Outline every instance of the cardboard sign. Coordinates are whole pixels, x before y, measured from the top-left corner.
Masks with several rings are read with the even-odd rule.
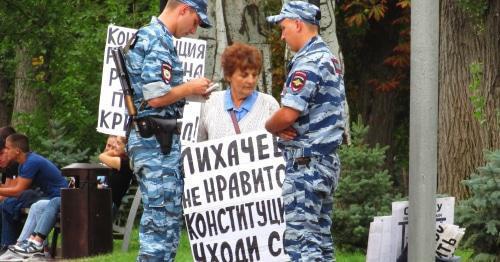
[[[393,259],[390,261],[395,261],[401,254],[408,241],[408,216],[409,212],[408,201],[403,201],[399,202],[392,202],[392,241]],[[455,197],[447,197],[445,198],[436,198],[436,224],[452,224],[454,223],[454,209]]]
[[[436,257],[443,258],[452,258],[455,251],[460,241],[465,233],[465,229],[452,224],[441,224],[437,226],[436,233]]]
[[[105,134],[114,135],[125,136],[125,128],[128,118],[123,98],[123,94],[111,52],[112,48],[126,45],[130,39],[134,36],[136,29],[132,29],[128,28],[109,25],[107,31],[106,43],[103,62],[103,68],[98,116],[97,131]]]
[[[377,262],[396,261],[401,254],[408,241],[408,216],[409,212],[408,201],[392,202],[392,216],[375,217],[374,220],[370,225],[367,254],[366,261],[373,262]],[[454,197],[436,198],[436,226],[438,234],[440,227],[445,224],[453,224],[454,220],[454,205],[455,201]],[[443,248],[449,249],[449,245]],[[449,252],[444,255],[449,255]],[[448,242],[451,241],[447,238]]]
[[[184,215],[194,261],[284,261],[283,234],[285,228],[284,213],[284,204],[281,197],[281,188],[285,175],[285,167],[281,152],[276,145],[276,138],[264,131],[238,135],[199,143],[183,148],[182,154],[185,173],[185,182],[183,198]]]
[[[124,47],[134,35],[137,30],[113,25],[109,25],[107,31],[106,43],[103,62],[103,68],[97,128],[98,132],[112,135],[125,136],[125,129],[128,117],[123,100],[123,92],[117,75],[116,68],[111,53],[111,49],[119,46]],[[205,67],[206,41],[197,39],[185,38],[174,39],[176,50],[183,65],[184,71],[184,81],[204,76]],[[189,126],[189,128],[182,128],[182,132],[186,131],[190,134],[181,134],[181,138],[186,139],[185,142],[195,141],[197,134],[197,122],[200,112],[200,104],[196,102],[189,102],[185,108],[186,115],[182,120],[184,126]]]
[[[375,217],[373,222],[370,223],[367,254],[366,259],[367,262],[376,262],[387,261],[383,258],[391,257],[391,234],[392,216],[383,216],[381,217]]]

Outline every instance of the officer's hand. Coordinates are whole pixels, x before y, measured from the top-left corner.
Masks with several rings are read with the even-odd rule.
[[[277,133],[279,134],[277,134],[281,139],[286,140],[293,140],[297,135],[297,134],[296,130],[292,127],[288,127],[288,128]]]
[[[206,91],[211,83],[211,82],[209,79],[205,78],[198,78],[190,81],[189,80],[190,88],[190,95],[205,95],[206,93]]]

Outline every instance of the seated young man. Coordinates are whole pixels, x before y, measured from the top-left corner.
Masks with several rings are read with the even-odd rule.
[[[19,174],[10,187],[0,187],[0,196],[8,197],[4,202],[2,206],[2,245],[10,245],[14,244],[19,233],[19,215],[22,208],[28,207],[33,203],[42,198],[49,199],[60,197],[60,188],[67,188],[68,184],[65,178],[61,175],[61,171],[50,161],[43,157],[35,153],[30,151],[28,138],[24,135],[20,134],[13,134],[7,137],[5,144],[5,152],[7,161],[12,161],[19,164]],[[42,193],[40,195],[29,188],[38,187]]]
[[[0,187],[8,187],[12,185],[13,181],[18,174],[18,164],[14,162],[8,161],[5,152],[5,141],[8,136],[17,132],[10,126],[0,127],[0,168],[1,182]],[[2,210],[3,201],[4,201],[6,197],[0,195],[0,210]],[[0,246],[0,254],[7,250],[7,246]],[[1,224],[0,228],[1,230]],[[0,222],[1,223],[1,219]]]
[[[15,129],[9,126],[5,126],[0,128],[0,166],[1,182],[0,187],[6,187],[10,186],[14,178],[18,173],[18,164],[14,162],[10,162],[7,160],[4,148],[5,148],[5,141],[8,136],[12,134],[16,133]],[[6,197],[0,197],[0,201]]]

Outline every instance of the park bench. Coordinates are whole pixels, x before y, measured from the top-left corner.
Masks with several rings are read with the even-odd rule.
[[[126,196],[124,196],[122,200],[122,204],[115,220],[113,224],[113,237],[116,239],[123,239],[122,246],[122,252],[127,252],[129,247],[132,230],[140,205],[141,201],[141,193],[138,185],[133,184],[129,189]]]

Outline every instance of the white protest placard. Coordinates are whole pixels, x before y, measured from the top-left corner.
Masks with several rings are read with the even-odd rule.
[[[263,130],[194,144],[183,148],[182,154],[185,172],[183,201],[184,215],[194,261],[284,261],[283,234],[285,228],[284,213],[284,204],[281,198],[281,188],[285,175],[285,167],[281,152],[276,146],[276,138]]]
[[[174,43],[176,48],[177,53],[183,65],[184,74],[183,78],[184,82],[188,81],[195,78],[203,77],[205,70],[205,61],[207,42],[204,40],[189,38],[181,38],[179,39],[174,39]]]
[[[408,241],[408,216],[409,212],[408,201],[402,201],[398,202],[392,202],[392,227],[391,232],[392,238],[391,245],[392,255],[392,259],[387,261],[395,261],[401,254],[404,248]],[[454,209],[455,197],[446,197],[444,198],[436,198],[436,227],[440,224],[454,224]]]
[[[443,258],[452,258],[455,251],[460,241],[465,233],[465,228],[460,228],[459,226],[451,224],[441,224],[437,226],[436,235],[436,257]]]
[[[125,136],[125,128],[128,118],[123,100],[123,93],[117,73],[115,64],[111,52],[112,48],[121,46],[125,46],[134,35],[136,29],[122,27],[111,25],[109,25],[107,31],[106,43],[104,55],[99,107],[97,131],[105,134]]]
[[[182,122],[181,134],[180,138],[182,142],[182,146],[186,146],[197,141],[198,129],[199,122],[201,111],[201,102],[186,101],[188,102],[184,107],[183,117]]]
[[[380,262],[387,261],[387,257],[391,257],[391,226],[392,216],[382,216],[380,217],[375,217],[373,222],[370,223],[369,235],[367,252],[366,259],[367,262]]]
[[[97,131],[101,133],[113,135],[125,136],[125,128],[128,117],[123,100],[123,92],[117,75],[116,68],[111,53],[111,49],[119,46],[124,47],[133,36],[137,29],[109,25],[107,31],[106,43],[104,55],[98,118]],[[184,73],[183,81],[187,81],[194,78],[203,77],[205,69],[206,41],[197,39],[184,38],[174,39],[176,50],[183,65]],[[200,104],[196,102],[189,102],[184,109],[188,115],[182,121],[183,125],[189,125],[191,128],[182,128],[182,132],[186,130],[191,133],[180,137],[186,137],[186,142],[192,142],[196,139],[197,131],[197,119],[199,119],[200,108]]]

